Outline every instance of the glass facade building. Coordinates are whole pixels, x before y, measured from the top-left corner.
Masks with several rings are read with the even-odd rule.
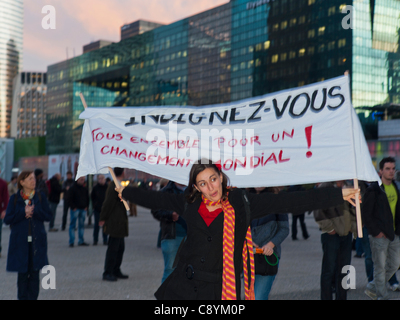
[[[11,116],[13,93],[12,95],[13,81],[16,75],[22,70],[23,52],[23,0],[0,0],[0,138],[9,137],[11,129]]]
[[[46,116],[45,112],[47,85],[47,77],[46,73],[36,72],[23,72],[18,74],[14,80],[13,93],[13,105],[11,121],[11,132],[10,137],[18,139],[44,136],[46,135]]]
[[[351,76],[352,98],[355,107],[369,107],[386,103],[397,103],[400,97],[399,34],[400,0],[255,0],[232,0],[223,5],[181,20],[126,39],[108,46],[48,67],[47,124],[47,152],[53,154],[79,152],[80,137],[83,124],[78,115],[84,110],[78,94],[82,91],[89,106],[154,106],[169,105],[182,106],[191,105],[196,106],[229,102],[308,84],[342,75],[348,70]],[[365,121],[370,118],[370,111],[359,109],[360,117]],[[341,10],[349,5],[354,15],[348,15]]]

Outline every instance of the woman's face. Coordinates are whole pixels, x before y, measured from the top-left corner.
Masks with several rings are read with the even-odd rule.
[[[198,174],[196,178],[196,183],[195,188],[204,195],[207,199],[215,202],[221,199],[223,191],[222,186],[222,182],[223,178],[222,174],[218,174],[213,168],[207,168]]]
[[[36,185],[36,181],[34,173],[31,173],[30,175],[23,180],[20,181],[21,186],[25,189],[30,191],[34,190]]]

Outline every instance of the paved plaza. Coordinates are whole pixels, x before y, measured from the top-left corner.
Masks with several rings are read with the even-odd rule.
[[[156,247],[159,228],[159,222],[155,220],[147,209],[138,207],[138,217],[129,217],[129,230],[130,234],[125,243],[126,247],[122,267],[122,272],[129,275],[129,279],[115,282],[107,282],[102,280],[102,275],[105,255],[107,247],[103,245],[100,237],[99,245],[93,246],[93,226],[87,226],[86,219],[85,240],[91,246],[68,248],[68,230],[48,233],[48,251],[49,261],[56,271],[56,290],[45,290],[41,288],[39,298],[41,300],[154,300],[154,293],[160,284],[163,270],[163,260],[161,250]],[[304,240],[300,236],[298,241],[292,241],[290,235],[282,245],[282,256],[278,274],[270,295],[270,300],[320,300],[320,275],[322,256],[320,233],[312,215],[306,215],[306,222],[311,238]],[[10,230],[8,226],[3,226],[2,244],[3,248],[0,260],[0,300],[15,300],[17,296],[17,273],[6,273],[6,260]],[[364,293],[367,282],[364,264],[364,259],[352,258],[352,264],[356,270],[356,289],[348,291],[348,300],[365,300],[369,299]],[[62,211],[62,202],[57,209],[56,225],[60,226]],[[390,292],[391,299],[400,299],[400,292]],[[400,280],[400,271],[398,275]]]

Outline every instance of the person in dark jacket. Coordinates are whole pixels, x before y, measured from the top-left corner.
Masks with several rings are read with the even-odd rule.
[[[59,229],[54,227],[54,222],[55,220],[57,207],[60,201],[60,195],[62,191],[62,188],[60,184],[61,176],[58,172],[49,180],[50,184],[50,190],[48,198],[49,200],[49,206],[52,213],[52,217],[49,224],[49,230],[50,232],[54,232],[59,231],[57,230]]]
[[[43,178],[44,174],[42,169],[38,168],[34,170],[34,173],[36,181],[36,191],[38,191],[45,194],[46,198],[48,197],[48,189],[46,183],[46,182]]]
[[[348,288],[344,288],[342,284],[343,278],[347,275],[341,272],[345,266],[351,265],[351,259],[353,235],[357,236],[357,227],[355,209],[346,202],[341,204],[324,210],[314,210],[314,217],[321,231],[321,240],[323,253],[320,282],[321,290],[321,300],[332,300],[335,293],[335,300],[346,300],[347,296]],[[335,182],[326,182],[319,185],[319,188],[330,187],[345,188],[345,181],[337,181]]]
[[[84,223],[87,212],[87,209],[89,205],[89,195],[87,187],[85,185],[85,177],[80,177],[73,185],[68,192],[68,197],[71,209],[70,214],[69,241],[69,245],[71,248],[74,247],[76,222],[78,219],[78,246],[87,246],[88,244],[84,242]]]
[[[259,219],[253,220],[251,224],[252,238],[254,246],[262,249],[263,255],[269,257],[276,253],[278,264],[281,257],[281,243],[285,240],[289,233],[289,229],[288,214],[278,214],[276,215],[269,215]],[[268,300],[276,275],[267,275],[255,274],[255,300]],[[269,192],[277,194],[281,191],[281,188],[277,187],[270,188],[260,187],[250,189],[250,193],[262,194],[260,193]]]
[[[128,221],[127,212],[124,205],[120,200],[115,190],[116,185],[112,180],[107,187],[106,197],[102,206],[99,225],[104,227],[104,232],[109,235],[107,252],[106,253],[103,280],[110,281],[117,281],[117,279],[128,279],[127,275],[122,274],[121,267],[125,246],[124,238],[128,236]],[[124,168],[115,168],[114,172],[118,181],[123,181],[124,177]]]
[[[1,256],[2,247],[1,244],[1,240],[2,230],[3,220],[5,216],[9,200],[9,194],[7,185],[6,181],[0,178],[0,258]],[[0,169],[0,174],[1,172],[1,167]]]
[[[382,186],[375,182],[368,187],[363,199],[362,214],[363,220],[368,232],[374,268],[373,281],[369,282],[365,292],[371,299],[388,299],[387,283],[399,268],[400,264],[400,196],[399,189],[394,180],[395,172],[395,159],[391,157],[386,157],[379,163]]]
[[[162,279],[162,283],[171,274],[174,268],[173,267],[176,255],[180,245],[185,238],[187,233],[187,228],[186,223],[175,211],[165,210],[153,210],[152,213],[155,218],[160,221],[161,233],[161,248],[164,260],[164,270]],[[177,194],[182,194],[187,187],[169,180],[168,184],[159,192],[163,192]]]
[[[66,174],[67,178],[63,183],[62,187],[63,197],[63,207],[62,226],[62,230],[64,231],[66,227],[68,213],[69,205],[68,196],[68,192],[69,188],[73,185],[75,181],[74,180],[72,177],[72,172],[70,171],[69,170]]]
[[[188,187],[185,194],[176,194],[164,193],[136,188],[115,188],[122,198],[154,210],[165,209],[174,211],[184,218],[188,227],[187,238],[178,255],[179,262],[173,272],[162,284],[155,294],[157,299],[203,300],[230,299],[241,299],[241,271],[244,269],[245,299],[254,299],[253,284],[254,270],[251,264],[253,249],[249,227],[253,219],[260,218],[268,214],[288,213],[297,208],[306,211],[333,206],[343,202],[343,199],[351,201],[359,190],[349,189],[339,190],[335,188],[314,189],[303,192],[276,194],[269,193],[257,194],[246,193],[244,189],[229,188],[229,178],[222,172],[220,167],[208,160],[203,159],[193,165],[190,172]],[[249,215],[245,209],[245,199],[249,199],[250,207]]]
[[[93,241],[93,245],[97,245],[98,241],[98,237],[100,229],[99,224],[100,220],[100,216],[102,205],[105,199],[108,185],[106,183],[105,176],[101,174],[97,178],[97,184],[93,188],[91,194],[92,204],[93,208],[94,222]],[[107,236],[104,232],[102,227],[103,243],[105,246],[107,243]]]
[[[307,230],[307,228],[305,222],[305,212],[292,212],[292,238],[293,242],[298,240],[297,235],[297,221],[299,221],[302,233],[303,239],[307,240],[310,236]],[[304,191],[304,187],[301,185],[293,185],[288,188],[287,192]]]
[[[49,264],[47,253],[47,238],[44,225],[44,221],[49,221],[51,217],[51,212],[45,195],[34,191],[36,182],[33,171],[23,171],[18,178],[18,186],[19,192],[11,196],[7,209],[4,222],[11,227],[8,255],[7,258],[7,271],[12,272],[18,272],[18,278],[17,283],[19,300],[37,300],[39,293],[39,271],[45,266]]]

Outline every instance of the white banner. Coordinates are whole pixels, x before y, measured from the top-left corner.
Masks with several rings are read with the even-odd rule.
[[[202,157],[221,163],[223,171],[230,177],[231,185],[239,187],[280,186],[352,179],[356,178],[368,181],[380,181],[373,166],[361,126],[350,100],[349,81],[347,75],[333,79],[302,87],[270,94],[228,104],[199,107],[139,107],[87,108],[80,116],[85,122],[82,134],[80,158],[77,177],[89,174],[105,173],[108,167],[122,167],[136,169],[187,185],[191,165]]]

